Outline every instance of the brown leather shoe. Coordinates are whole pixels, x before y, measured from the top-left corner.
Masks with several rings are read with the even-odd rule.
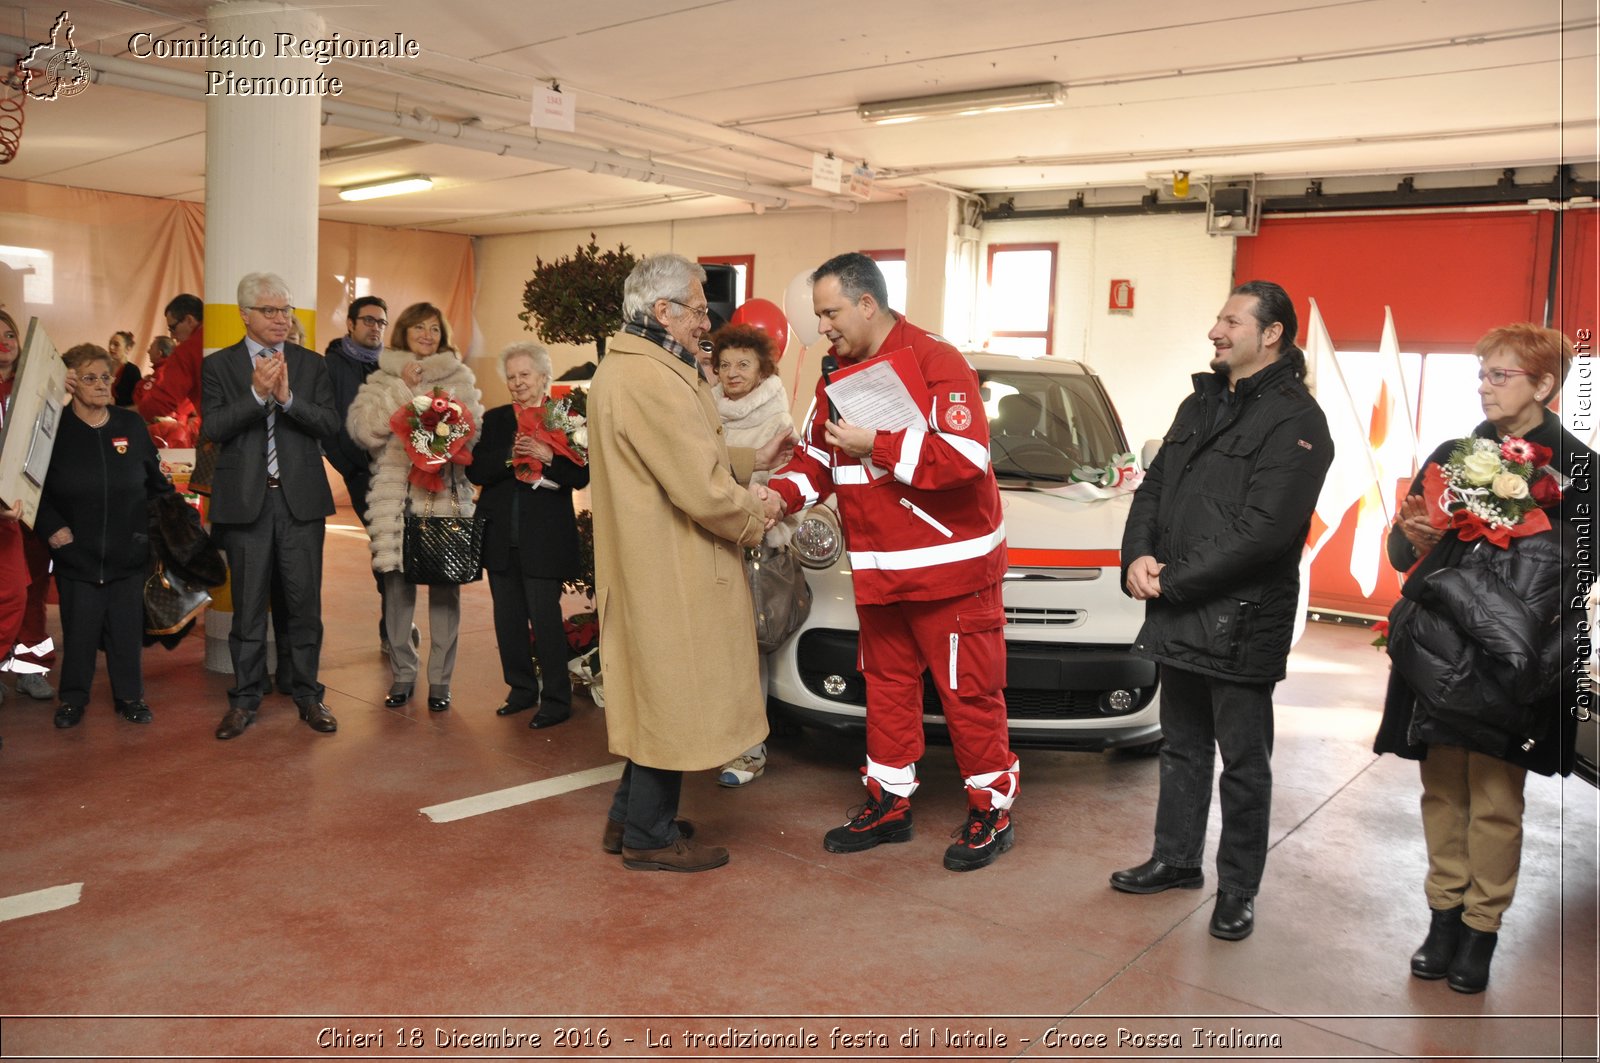
[[[602,849],[608,854],[619,855],[623,850],[624,823],[607,819],[602,838]],[[692,822],[682,818],[673,820],[681,838],[692,838],[695,832],[695,828]]]
[[[337,731],[337,722],[326,705],[319,701],[309,700],[297,703],[300,718],[306,722],[313,730],[324,733],[331,733]]]
[[[650,850],[637,850],[624,846],[621,852],[624,867],[634,870],[656,870],[680,872],[697,872],[710,870],[728,864],[729,854],[726,848],[715,846],[698,846],[690,840],[680,836],[671,846]]]
[[[256,714],[254,710],[248,709],[238,706],[234,706],[229,708],[215,732],[216,738],[226,740],[237,737],[243,733],[245,729],[254,723]]]

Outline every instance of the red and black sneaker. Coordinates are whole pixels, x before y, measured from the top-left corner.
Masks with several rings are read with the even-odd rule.
[[[944,858],[944,868],[954,871],[969,871],[987,866],[1013,845],[1013,834],[1008,812],[1000,809],[969,808],[967,821],[951,835],[957,840],[947,848]]]
[[[837,853],[862,851],[882,843],[910,842],[914,834],[909,799],[884,791],[876,779],[867,776],[868,801],[851,811],[849,823],[828,831],[824,839],[824,849]]]

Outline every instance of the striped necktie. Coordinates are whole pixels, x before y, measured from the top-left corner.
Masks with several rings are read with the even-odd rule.
[[[275,442],[276,400],[268,396],[269,412],[267,420],[266,459],[268,477],[276,479],[279,474],[279,467]],[[277,350],[268,349],[261,352],[259,358],[271,358],[278,354]]]

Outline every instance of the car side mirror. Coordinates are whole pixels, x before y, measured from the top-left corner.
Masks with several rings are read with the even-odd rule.
[[[1141,449],[1140,456],[1141,467],[1148,470],[1151,466],[1162,444],[1162,439],[1157,438],[1146,440]]]

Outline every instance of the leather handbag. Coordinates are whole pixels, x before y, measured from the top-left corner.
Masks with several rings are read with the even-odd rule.
[[[206,587],[198,582],[188,583],[172,572],[158,560],[144,584],[145,631],[148,636],[168,635],[179,631],[195,620],[211,601]]]
[[[219,447],[210,439],[201,439],[196,442],[195,451],[195,463],[188,482],[188,490],[192,493],[209,496],[212,490]]]
[[[772,653],[801,627],[809,613],[812,597],[801,563],[787,546],[773,547],[763,545],[744,549],[744,566],[752,597],[758,646],[762,653]]]
[[[409,484],[404,518],[403,545],[403,574],[407,583],[431,585],[457,585],[478,581],[482,575],[481,560],[484,518],[476,514],[470,517],[461,515],[459,499],[452,481],[451,494],[454,512],[447,516],[433,516],[431,495],[421,516],[412,511]]]

